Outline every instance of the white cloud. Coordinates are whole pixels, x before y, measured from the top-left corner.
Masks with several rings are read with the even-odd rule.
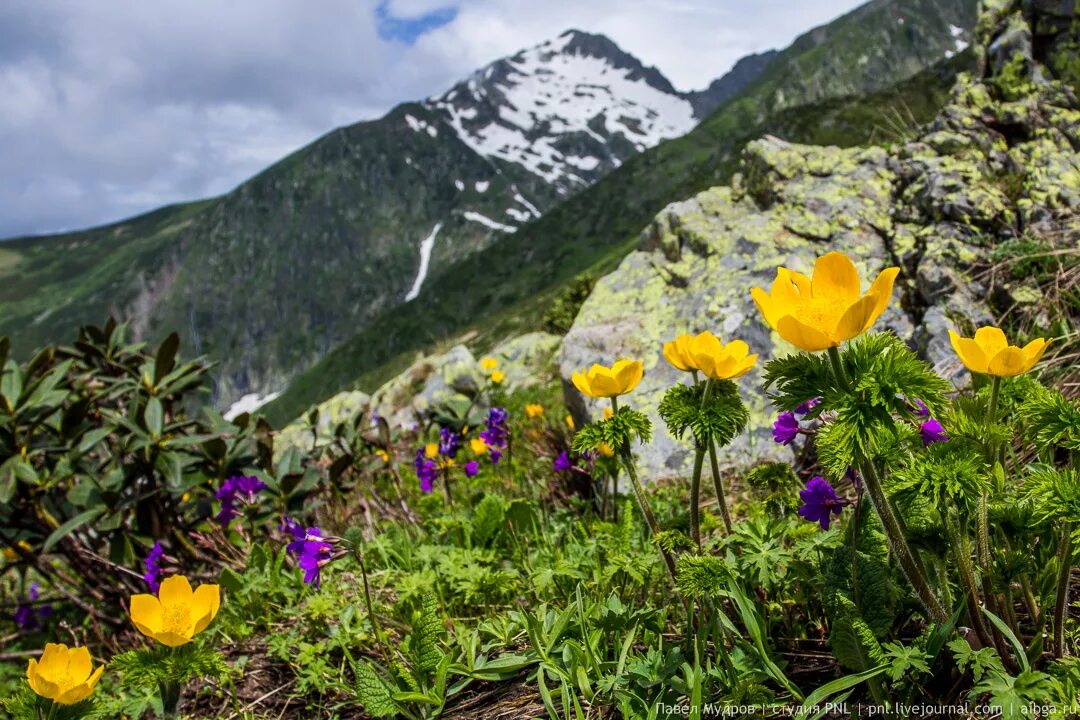
[[[628,52],[657,67],[680,89],[703,87],[747,53],[785,45],[799,33],[857,5],[857,0],[761,0],[752,4],[733,0],[554,0],[459,0],[457,16],[448,24],[423,35],[412,46],[379,38],[375,16],[376,0],[329,0],[301,4],[290,0],[186,0],[67,2],[60,0],[8,0],[0,5],[0,97],[6,98],[0,124],[0,236],[79,227],[113,220],[163,204],[221,193],[335,126],[379,116],[397,103],[438,94],[479,66],[572,28],[607,34]],[[391,0],[387,9],[396,18],[413,19],[454,4],[446,0]]]

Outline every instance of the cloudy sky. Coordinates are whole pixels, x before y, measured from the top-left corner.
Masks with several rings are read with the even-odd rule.
[[[746,54],[788,44],[797,35],[861,4],[861,0],[336,0],[93,0],[2,0],[0,14],[0,237],[77,228],[116,220],[163,204],[220,194],[271,163],[336,126],[379,116],[398,102],[436,95],[476,68],[573,27],[607,34],[628,52],[657,67],[680,89],[702,88]]]

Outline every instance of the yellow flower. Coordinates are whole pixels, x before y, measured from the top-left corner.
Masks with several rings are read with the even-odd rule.
[[[544,409],[543,404],[535,403],[533,404],[526,404],[525,409],[526,413],[529,418],[535,418],[544,415]]]
[[[188,579],[181,575],[174,575],[162,580],[157,597],[149,594],[139,594],[131,597],[130,616],[137,629],[142,633],[169,647],[178,647],[191,641],[193,637],[206,628],[217,613],[220,606],[220,590],[218,585],[201,585],[193,592]]]
[[[456,463],[454,459],[450,458],[446,458],[439,461],[438,466],[441,469],[446,469],[455,467]]]
[[[481,368],[486,371],[490,371],[495,369],[498,365],[498,361],[496,358],[489,356],[484,356],[480,361]]]
[[[389,464],[391,460],[390,454],[385,450],[381,449],[376,452],[377,456],[381,459],[384,464]]]
[[[488,449],[487,443],[480,437],[470,439],[470,446],[473,453],[477,455],[483,455],[487,453]]]
[[[664,345],[664,357],[676,368],[684,371],[699,370],[714,380],[724,380],[737,378],[745,374],[755,365],[758,355],[750,355],[748,345],[740,340],[734,340],[725,345],[721,340],[709,331],[705,331],[695,336],[683,335]]]
[[[9,562],[16,562],[20,557],[20,555],[14,548],[6,547],[3,550],[3,557]],[[32,551],[32,546],[25,540],[20,540],[17,544],[18,547],[27,552]]]
[[[28,683],[36,694],[62,705],[70,705],[83,701],[91,695],[104,670],[104,664],[93,671],[91,655],[86,647],[69,648],[64,644],[48,643],[45,648],[40,660],[30,659],[28,665],[26,674]]]
[[[900,268],[890,267],[881,271],[865,295],[861,295],[861,284],[856,267],[846,254],[831,252],[816,260],[812,278],[782,267],[777,269],[777,276],[768,293],[759,288],[752,289],[751,294],[765,320],[785,340],[805,351],[814,352],[834,347],[868,330],[886,309]]]
[[[438,456],[439,452],[439,444],[433,442],[425,445],[425,456],[430,459],[433,459]]]
[[[608,420],[614,416],[614,412],[610,406],[605,406],[602,411],[603,420]]]
[[[611,457],[615,454],[613,449],[608,443],[604,442],[600,442],[597,446],[597,450],[603,455],[607,457]]]
[[[643,364],[639,361],[619,360],[610,368],[601,365],[595,364],[586,371],[573,373],[572,381],[576,388],[585,394],[595,398],[607,398],[625,394],[633,390],[641,380],[643,373]]]
[[[1033,340],[1023,347],[1011,346],[1002,330],[992,326],[985,326],[976,330],[973,338],[963,338],[953,330],[949,330],[951,345],[966,367],[972,372],[1002,377],[1015,376],[1029,371],[1041,358],[1046,348],[1052,340],[1041,338]]]
[[[570,430],[575,430],[575,424],[572,415],[568,414],[565,418],[566,424]]]
[[[502,371],[496,370],[491,373],[491,380],[496,384],[502,383],[505,377],[505,373]]]
[[[191,497],[190,492],[185,492],[182,496],[181,501],[183,502],[189,502]]]

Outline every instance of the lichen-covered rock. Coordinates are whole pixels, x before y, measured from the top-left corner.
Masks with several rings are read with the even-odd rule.
[[[489,354],[500,361],[500,367],[506,375],[502,385],[509,393],[523,388],[546,384],[557,378],[557,367],[555,363],[555,356],[562,340],[559,336],[544,332],[532,332],[505,341],[493,348]]]
[[[609,363],[624,356],[643,360],[646,376],[627,401],[650,415],[657,427],[655,440],[638,452],[646,477],[687,475],[692,449],[669,436],[655,412],[665,389],[688,378],[662,359],[662,344],[681,333],[711,330],[725,339],[743,338],[764,361],[793,350],[764,324],[748,292],[755,286],[768,288],[779,265],[807,272],[817,256],[836,249],[852,255],[866,284],[886,264],[902,267],[893,302],[876,326],[893,330],[948,378],[961,385],[969,378],[951,350],[946,330],[993,322],[986,299],[1000,289],[983,287],[975,278],[997,243],[1022,237],[1028,232],[1075,233],[1080,212],[1080,106],[1072,89],[1041,69],[1043,28],[1032,31],[1032,19],[1065,11],[1064,5],[1037,1],[1022,11],[1018,2],[990,0],[979,27],[984,74],[960,76],[947,107],[918,136],[888,150],[799,146],[771,136],[749,143],[731,187],[715,187],[665,209],[642,234],[641,248],[597,284],[562,344],[559,359],[568,405],[579,421],[598,416],[600,403],[581,396],[568,381],[572,372],[595,362]],[[721,452],[726,465],[740,465],[787,453],[771,441],[772,412],[763,394],[759,369],[739,380],[752,417],[749,431]],[[1015,302],[1033,302],[1030,286],[1003,288]]]
[[[336,425],[351,419],[368,407],[371,398],[368,394],[360,391],[350,391],[337,394],[314,408],[316,420],[314,425],[309,421],[312,411],[297,419],[281,430],[275,438],[275,454],[279,455],[292,446],[308,453],[313,449],[317,437],[320,443],[329,439]]]

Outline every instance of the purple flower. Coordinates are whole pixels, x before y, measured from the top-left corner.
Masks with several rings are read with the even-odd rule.
[[[816,397],[808,400],[795,408],[794,413],[798,415],[805,415],[813,408],[820,404],[822,398]]]
[[[776,420],[773,425],[773,433],[774,441],[779,444],[787,445],[792,443],[798,434],[799,430],[799,423],[792,412],[783,412],[778,415]]]
[[[929,417],[930,412],[927,406],[920,399],[916,398],[911,402],[905,402],[906,407],[915,414],[922,417]]]
[[[920,431],[924,445],[928,446],[933,443],[947,441],[948,437],[939,421],[932,417],[920,424]]]
[[[491,447],[488,453],[493,465],[497,465],[502,457],[502,453],[499,449],[495,447]]]
[[[479,473],[479,463],[474,460],[467,462],[464,466],[464,470],[466,477],[472,478]]]
[[[823,530],[829,530],[830,512],[839,516],[846,501],[839,498],[831,485],[820,476],[814,476],[807,484],[806,488],[800,491],[800,498],[804,503],[798,510],[798,515],[811,522],[819,522]]]
[[[324,540],[320,529],[316,527],[304,528],[290,518],[286,517],[281,527],[295,539],[286,546],[287,552],[294,556],[298,566],[305,571],[304,582],[313,585],[317,590],[320,586],[321,581],[320,570],[331,559],[332,544]]]
[[[486,423],[486,429],[480,433],[480,437],[492,448],[501,448],[506,447],[509,435],[509,429],[507,423],[508,417],[508,413],[505,409],[497,407],[492,407],[489,411]],[[493,456],[493,462],[498,462],[496,461]]]
[[[422,446],[417,451],[415,462],[415,468],[417,476],[420,481],[422,492],[429,493],[433,492],[434,482],[438,474],[438,467],[434,461],[426,457],[425,450]]]
[[[234,476],[226,480],[215,494],[215,498],[221,502],[221,510],[215,518],[226,528],[231,521],[241,514],[237,506],[238,501],[247,504],[253,504],[258,494],[268,486],[254,476]]]
[[[51,615],[53,611],[52,604],[45,604],[35,610],[32,604],[40,598],[39,583],[33,582],[28,589],[27,602],[19,604],[13,616],[13,620],[19,628],[23,630],[32,631],[40,628],[43,620]]]
[[[859,474],[854,467],[849,466],[845,472],[845,478],[851,482],[854,487],[858,488],[861,483],[861,478]]]
[[[164,555],[163,547],[160,542],[156,542],[144,561],[146,571],[143,577],[150,589],[152,594],[157,595],[160,584],[159,578],[160,574],[160,562]]]
[[[450,459],[455,457],[460,446],[460,435],[453,431],[446,428],[440,428],[439,454]]]
[[[562,451],[553,463],[553,471],[557,472],[569,470],[572,468],[572,464],[566,451]]]

